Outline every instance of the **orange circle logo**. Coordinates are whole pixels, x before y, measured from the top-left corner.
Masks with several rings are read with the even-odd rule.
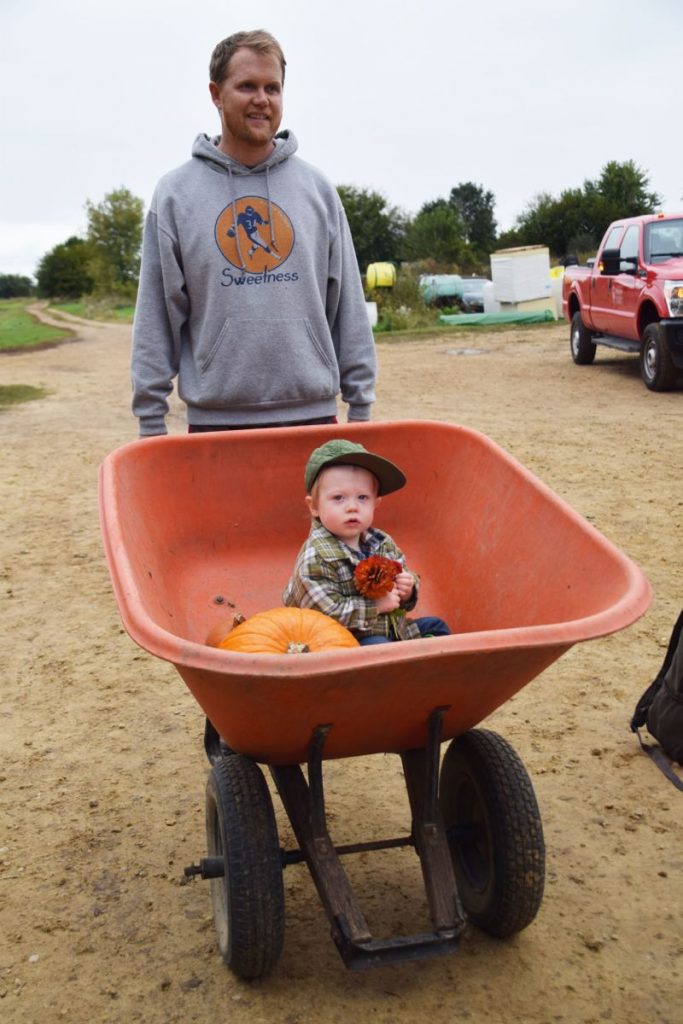
[[[279,206],[260,197],[249,196],[238,200],[224,209],[216,221],[215,236],[218,247],[226,259],[239,270],[255,274],[280,268],[290,254],[294,243],[294,232],[290,219]]]

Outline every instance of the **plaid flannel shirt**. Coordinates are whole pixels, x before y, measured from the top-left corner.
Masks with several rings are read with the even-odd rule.
[[[347,628],[359,639],[373,635],[388,636],[392,635],[392,620],[389,614],[378,614],[376,601],[362,596],[356,589],[353,574],[355,567],[368,555],[381,555],[400,562],[405,570],[405,557],[389,535],[373,527],[364,532],[362,539],[364,554],[352,549],[330,532],[316,518],[312,524],[309,535],[299,551],[293,573],[283,594],[283,604],[314,609],[334,618]],[[416,639],[420,636],[419,628],[410,618],[393,613],[396,630],[401,640]],[[400,607],[409,611],[417,604],[419,577],[411,572],[416,583],[411,599]]]

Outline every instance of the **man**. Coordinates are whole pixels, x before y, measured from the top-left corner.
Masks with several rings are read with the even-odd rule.
[[[210,94],[221,119],[221,135],[213,140],[201,133],[195,141],[190,161],[161,178],[146,219],[140,285],[133,332],[133,411],[139,419],[141,437],[166,433],[167,399],[177,375],[179,396],[186,402],[189,431],[335,422],[337,394],[348,404],[348,420],[368,420],[374,396],[375,350],[350,232],[337,192],[319,172],[296,156],[297,143],[291,131],[280,131],[285,62],[280,45],[265,31],[235,33],[215,47],[210,66]]]

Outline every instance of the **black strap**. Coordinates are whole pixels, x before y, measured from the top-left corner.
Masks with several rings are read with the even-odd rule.
[[[664,678],[669,669],[679,642],[683,628],[683,610],[682,610],[673,629],[663,663],[658,674],[642,695],[638,702],[630,723],[630,727],[633,732],[637,732],[638,728],[646,725],[648,711],[659,689],[664,682]],[[676,700],[680,698],[670,690]]]
[[[634,729],[638,737],[641,747],[648,755],[662,772],[679,790],[683,791],[683,781],[673,770],[668,760],[660,747],[645,743],[642,738],[638,729]]]
[[[673,659],[683,628],[683,610],[682,610],[672,632],[664,662],[660,671],[659,676],[664,676],[668,670]]]

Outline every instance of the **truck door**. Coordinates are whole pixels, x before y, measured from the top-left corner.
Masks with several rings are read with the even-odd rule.
[[[612,306],[612,285],[614,277],[600,274],[600,260],[598,256],[590,282],[590,312],[593,329],[606,333],[612,333],[607,325],[611,322]],[[619,248],[624,229],[624,225],[615,225],[610,230],[603,241],[600,251]]]
[[[612,309],[607,321],[609,326],[605,328],[606,332],[624,338],[638,339],[636,315],[640,294],[645,283],[639,275],[642,259],[640,251],[640,236],[641,230],[639,225],[631,225],[627,229],[620,245],[621,273],[612,279]]]

